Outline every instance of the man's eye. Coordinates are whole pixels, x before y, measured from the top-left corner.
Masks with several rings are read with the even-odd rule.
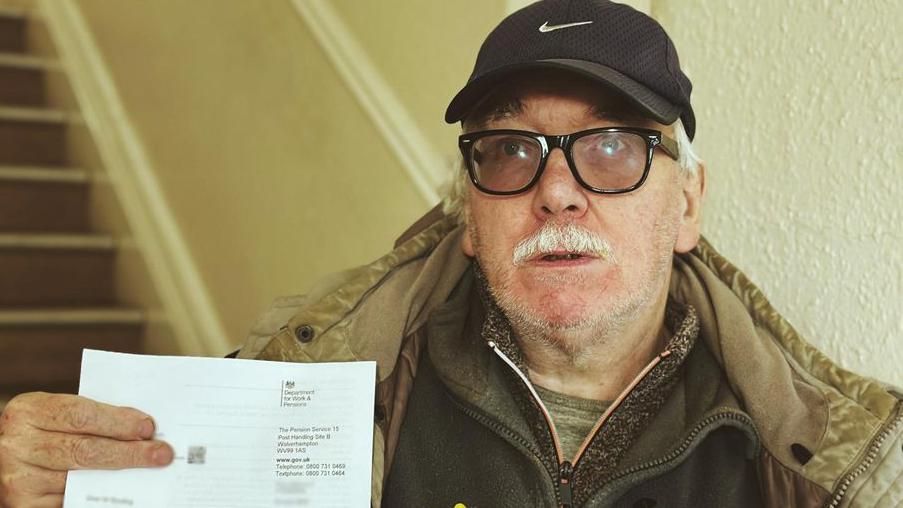
[[[607,137],[600,140],[600,141],[597,145],[597,149],[600,153],[602,155],[609,157],[616,157],[623,149],[623,144],[621,140],[615,137]]]
[[[513,141],[508,142],[504,143],[503,148],[505,155],[513,157],[526,157],[527,153],[526,149],[522,143]]]

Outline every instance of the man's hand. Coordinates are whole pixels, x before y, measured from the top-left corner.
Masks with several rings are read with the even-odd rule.
[[[80,396],[42,393],[21,394],[9,401],[0,417],[0,508],[33,507],[61,507],[67,471],[74,469],[115,469],[163,466],[173,461],[173,451],[165,442],[151,440],[155,427],[151,417],[135,409],[106,405]]]

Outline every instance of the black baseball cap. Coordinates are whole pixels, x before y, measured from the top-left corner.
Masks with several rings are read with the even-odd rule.
[[[599,82],[624,96],[642,112],[659,123],[670,124],[680,118],[690,139],[695,136],[695,118],[690,101],[692,83],[681,70],[677,53],[673,43],[664,30],[655,20],[629,6],[605,0],[542,0],[515,12],[504,19],[488,36],[482,45],[473,71],[467,83],[451,101],[445,115],[446,122],[453,123],[463,120],[475,105],[498,84],[513,73],[529,69],[561,69],[574,72]]]

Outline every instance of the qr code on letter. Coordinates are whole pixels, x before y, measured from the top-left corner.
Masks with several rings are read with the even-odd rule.
[[[188,451],[187,460],[188,464],[204,464],[206,456],[206,446],[189,446]]]

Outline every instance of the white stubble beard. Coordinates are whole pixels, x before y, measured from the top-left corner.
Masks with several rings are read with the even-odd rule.
[[[512,257],[511,262],[496,266],[480,255],[484,246],[479,228],[471,222],[468,228],[477,258],[486,276],[491,294],[507,318],[519,339],[533,342],[558,350],[577,362],[588,348],[602,345],[623,335],[626,328],[638,319],[644,310],[658,295],[660,285],[655,284],[670,267],[672,251],[664,247],[674,245],[673,225],[661,220],[655,227],[655,239],[660,240],[654,248],[657,257],[652,264],[647,264],[647,272],[641,279],[641,286],[627,293],[624,298],[611,302],[600,312],[593,315],[582,315],[578,319],[565,322],[552,322],[530,307],[524,299],[517,297],[512,288],[514,273],[524,256],[523,251]],[[551,273],[544,276],[542,281],[552,285],[573,284],[585,282],[585,274],[558,275]],[[620,264],[608,242],[591,232],[586,231],[604,244],[605,255],[603,261],[617,269]],[[518,244],[523,245],[529,240],[529,236]]]

